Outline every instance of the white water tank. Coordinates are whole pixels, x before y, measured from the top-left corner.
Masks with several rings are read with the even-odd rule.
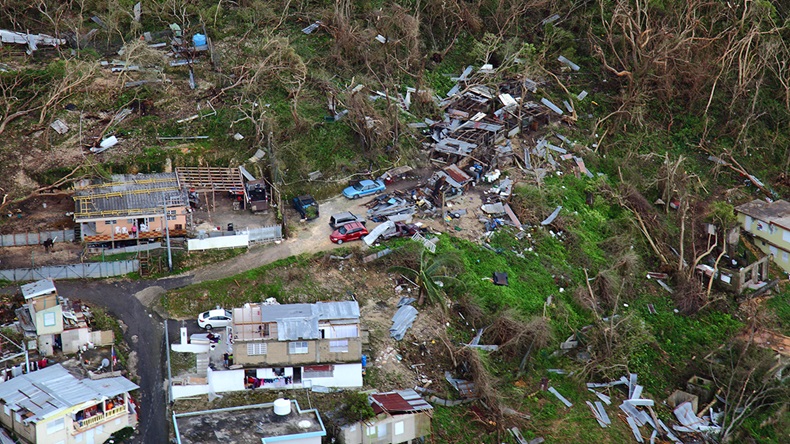
[[[291,410],[291,403],[289,400],[280,398],[274,401],[274,414],[281,416],[286,416],[290,414]]]

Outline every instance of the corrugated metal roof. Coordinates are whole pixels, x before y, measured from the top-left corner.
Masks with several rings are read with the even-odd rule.
[[[393,317],[393,325],[390,329],[391,338],[392,337],[399,341],[403,339],[407,330],[411,327],[418,313],[417,309],[410,305],[402,305],[397,311]]]
[[[383,412],[394,413],[402,413],[426,410],[431,410],[433,407],[412,389],[408,389],[398,391],[371,395],[372,402],[371,406],[376,414]]]
[[[110,378],[96,381],[77,379],[59,364],[30,373],[19,376],[0,384],[0,399],[12,410],[16,412],[23,410],[33,414],[24,420],[28,422],[36,422],[61,410],[92,400],[98,401],[105,397],[111,397],[139,387],[123,377]]]
[[[54,283],[52,279],[48,278],[35,282],[27,284],[20,286],[23,295],[26,300],[34,297],[46,294],[53,293],[57,293]]]
[[[181,186],[175,173],[158,173],[156,174],[121,175],[112,175],[111,182],[97,183],[76,189],[74,197],[76,205],[75,213],[79,217],[89,217],[103,214],[103,212],[118,212],[117,216],[127,213],[136,215],[141,210],[160,210],[165,202],[168,207],[177,207],[186,206],[188,202],[186,190]]]
[[[314,304],[295,304],[253,305],[246,307],[234,309],[234,323],[264,323],[277,322],[278,340],[315,339],[320,337],[319,326],[319,321],[347,320],[359,320],[359,304],[355,301],[343,301],[339,302],[318,302]]]
[[[307,318],[301,317],[303,318],[285,318],[277,320],[277,326],[278,340],[283,341],[287,340],[308,339],[315,339],[319,337],[318,320],[316,317]]]

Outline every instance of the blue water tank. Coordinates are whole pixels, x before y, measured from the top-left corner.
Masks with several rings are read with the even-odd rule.
[[[367,361],[367,357],[366,355],[362,355],[361,360],[362,367],[365,368],[366,366]]]
[[[198,33],[193,36],[193,43],[195,47],[207,45],[207,40],[206,36]]]

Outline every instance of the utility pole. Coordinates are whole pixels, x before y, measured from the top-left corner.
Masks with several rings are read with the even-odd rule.
[[[169,232],[169,225],[167,213],[167,204],[163,195],[164,222],[164,224],[166,239],[166,244],[168,260],[168,270],[172,272],[173,268],[172,263],[172,258],[170,241]]]

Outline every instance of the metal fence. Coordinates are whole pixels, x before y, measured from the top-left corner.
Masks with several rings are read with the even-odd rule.
[[[100,254],[103,250],[105,254],[113,254],[154,250],[162,248],[161,242],[153,242],[151,243],[143,244],[126,247],[120,247],[112,249],[110,248],[88,248],[89,253],[94,254]]]
[[[272,226],[246,230],[241,232],[249,235],[249,239],[250,243],[259,243],[272,242],[282,240],[282,225],[275,225],[277,226]]]
[[[47,278],[62,279],[100,278],[124,275],[130,273],[139,271],[139,260],[123,261],[86,263],[52,266],[46,266],[35,268],[27,268],[0,270],[0,279],[11,281],[33,281]]]
[[[33,245],[39,245],[48,239],[52,239],[56,242],[71,242],[75,240],[75,234],[73,229],[63,229],[65,230],[39,232],[33,233],[21,233],[1,235],[0,238],[0,247],[22,246]]]

